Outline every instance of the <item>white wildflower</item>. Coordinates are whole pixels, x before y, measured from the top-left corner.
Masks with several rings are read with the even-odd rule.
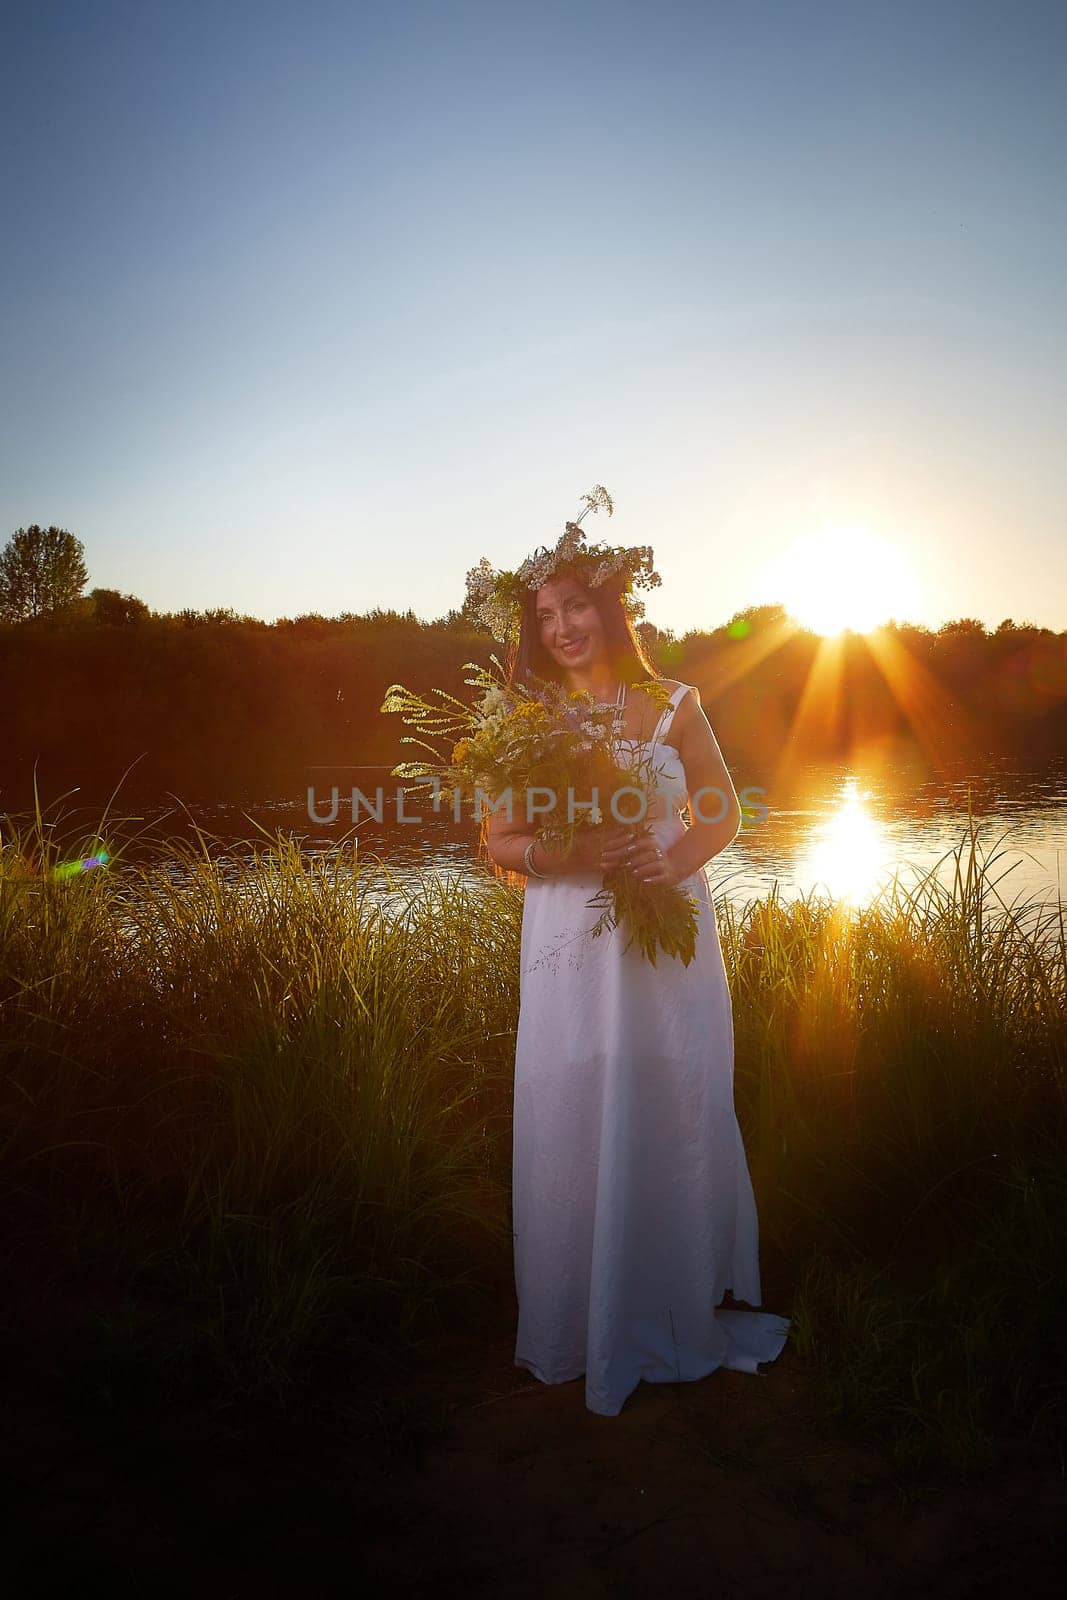
[[[563,534],[552,549],[541,547],[517,567],[517,572],[496,571],[485,556],[467,575],[467,589],[472,609],[495,639],[510,640],[518,629],[522,606],[522,590],[535,591],[545,585],[563,568],[571,568],[588,588],[597,589],[612,578],[623,578],[620,588],[623,605],[633,619],[644,615],[644,605],[633,598],[632,589],[658,587],[662,580],[653,567],[653,552],[651,546],[613,547],[600,544],[587,548],[585,532],[577,522],[566,522]],[[591,494],[582,497],[590,511],[605,510],[609,516],[613,514],[613,501],[604,486],[597,484]]]

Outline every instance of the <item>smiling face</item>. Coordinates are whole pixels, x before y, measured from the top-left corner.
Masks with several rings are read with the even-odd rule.
[[[608,664],[608,651],[605,630],[600,614],[588,591],[573,577],[561,577],[544,585],[536,594],[536,614],[539,639],[547,654],[565,672],[584,671]]]

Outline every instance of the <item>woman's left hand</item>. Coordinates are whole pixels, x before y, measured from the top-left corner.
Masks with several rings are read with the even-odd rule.
[[[673,886],[681,881],[679,876],[671,861],[669,851],[661,849],[652,835],[641,835],[604,852],[603,861],[606,870],[621,865],[629,869],[640,881],[657,886]]]

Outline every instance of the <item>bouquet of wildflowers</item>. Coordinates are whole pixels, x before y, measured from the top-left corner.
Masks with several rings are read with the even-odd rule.
[[[517,807],[536,824],[536,837],[547,849],[567,850],[581,829],[605,827],[608,815],[638,836],[646,831],[645,815],[650,789],[651,756],[622,750],[616,738],[615,713],[586,692],[572,692],[550,681],[527,687],[509,683],[495,655],[492,670],[468,662],[466,684],[480,692],[471,705],[437,688],[427,700],[396,684],[390,687],[381,708],[433,738],[453,741],[447,760],[426,738],[407,736],[401,742],[420,745],[432,759],[399,764],[393,775],[418,780],[412,787],[431,788],[457,807],[470,803],[478,820],[489,810],[503,810],[510,818]],[[653,966],[660,949],[688,964],[695,951],[697,903],[679,887],[644,883],[621,865],[606,874],[601,889],[588,904],[600,914],[591,934],[623,924],[629,933],[626,949],[635,942]],[[653,682],[641,685],[655,699],[668,700],[665,689]]]

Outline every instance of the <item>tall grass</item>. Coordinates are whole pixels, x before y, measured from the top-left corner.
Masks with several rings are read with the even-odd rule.
[[[400,906],[388,902],[389,874],[351,849],[308,860],[285,835],[251,848],[238,875],[224,873],[210,836],[166,844],[184,879],[123,864],[123,839],[102,830],[92,838],[65,839],[37,812],[28,826],[12,825],[0,859],[0,1145],[9,1248],[23,1247],[54,1284],[104,1274],[131,1295],[185,1307],[190,1358],[209,1354],[234,1389],[286,1383],[305,1357],[338,1342],[383,1356],[422,1334],[449,1293],[478,1278],[479,1265],[510,1242],[504,1140],[509,1125],[510,1059],[517,1006],[514,953],[520,907],[513,893],[427,881]],[[61,861],[96,857],[105,849],[108,867],[58,877]]]
[[[962,1472],[991,1465],[1007,1437],[1064,1468],[1067,1332],[1067,1117],[1067,954],[1063,910],[1005,903],[997,890],[999,853],[988,857],[972,817],[946,886],[933,868],[908,890],[897,875],[882,896],[860,909],[810,899],[783,907],[775,894],[738,912],[722,905],[723,945],[734,999],[737,1104],[751,1154],[763,1238],[775,1241],[797,1272],[792,1334],[797,1351],[820,1372],[832,1414],[888,1438],[900,1467],[919,1471],[936,1462]]]
[[[67,836],[37,808],[28,819],[5,818],[0,863],[0,1239],[18,1296],[8,1295],[4,1335],[24,1341],[34,1293],[42,1316],[94,1308],[115,1349],[137,1346],[136,1316],[161,1318],[157,1362],[175,1382],[201,1362],[227,1392],[295,1385],[336,1354],[377,1365],[425,1340],[451,1311],[479,1303],[510,1258],[510,1119],[521,895],[501,882],[446,883],[431,873],[404,895],[348,841],[327,857],[308,857],[284,834],[247,844],[235,868],[232,849],[198,831],[196,845],[160,839],[160,852],[181,864],[181,878],[126,859],[134,833],[106,819],[91,837]],[[785,907],[775,895],[718,913],[734,1004],[737,1103],[759,1204],[762,1237],[783,1252],[793,1277],[793,1345],[819,1379],[831,1417],[887,1439],[901,1466],[987,1467],[1009,1436],[1063,1464],[1067,1179],[1064,1174],[1067,959],[1063,920],[1001,905],[973,823],[947,889],[933,875],[857,911],[812,900]],[[108,852],[108,864],[65,875],[56,868]]]

